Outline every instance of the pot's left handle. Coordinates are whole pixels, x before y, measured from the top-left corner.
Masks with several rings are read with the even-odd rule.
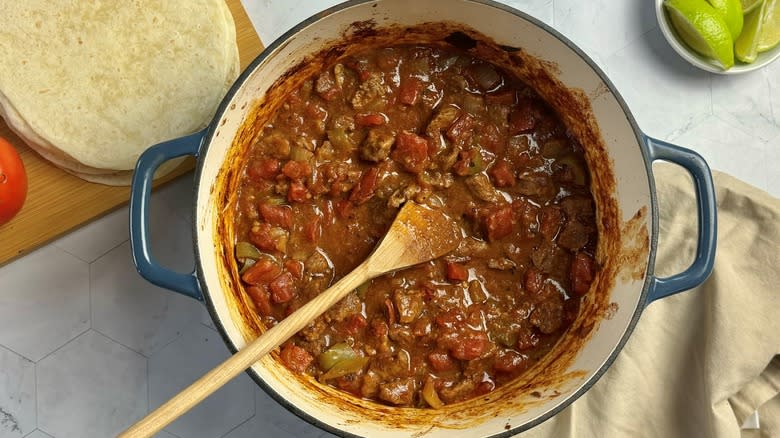
[[[204,130],[199,132],[152,146],[141,154],[136,164],[132,182],[130,198],[130,237],[133,260],[137,270],[142,277],[154,284],[183,294],[202,301],[203,297],[194,271],[187,273],[180,273],[164,268],[157,263],[152,256],[149,229],[149,205],[154,173],[162,163],[174,158],[187,155],[197,156],[201,144],[205,134]]]

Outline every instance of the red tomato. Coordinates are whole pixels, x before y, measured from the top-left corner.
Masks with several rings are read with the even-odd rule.
[[[16,151],[7,140],[0,138],[0,225],[4,224],[17,214],[22,207],[25,201],[28,187],[27,182],[27,178],[23,163]]]

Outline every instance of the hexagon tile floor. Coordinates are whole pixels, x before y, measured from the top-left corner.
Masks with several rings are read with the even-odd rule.
[[[115,435],[228,357],[228,350],[213,327],[203,306],[194,300],[151,285],[135,272],[127,239],[127,209],[122,209],[0,269],[0,437],[57,438],[111,437]],[[161,437],[235,438],[265,436],[284,437],[329,435],[303,422],[272,400],[244,373],[157,435]],[[162,264],[184,271],[193,265],[188,203],[192,177],[190,173],[153,195],[151,226],[157,237],[153,250]]]
[[[86,226],[0,269],[0,437],[55,438],[101,438],[115,435],[227,357],[228,352],[200,303],[151,285],[136,274],[129,250],[126,207]],[[572,0],[504,0],[508,4],[525,11],[556,28],[578,44],[608,74],[633,112],[639,126],[648,134],[695,149],[705,157],[713,168],[725,171],[780,197],[779,156],[771,148],[780,141],[780,85],[780,62],[752,74],[736,77],[715,76],[692,68],[673,53],[656,26],[651,2],[583,2]],[[324,437],[329,435],[295,417],[262,392],[244,373],[157,435],[166,438]],[[151,218],[155,255],[164,265],[184,271],[193,266],[190,226],[191,174],[154,193]],[[302,19],[337,2],[333,0],[243,0],[246,9],[266,45]]]

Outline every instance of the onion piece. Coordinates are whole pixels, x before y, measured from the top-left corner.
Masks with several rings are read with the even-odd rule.
[[[469,72],[471,77],[482,90],[487,91],[491,91],[501,85],[502,77],[491,65],[484,63],[480,63],[471,67]]]
[[[243,275],[245,271],[256,263],[256,260],[250,259],[245,259],[242,266],[239,271],[239,275]]]
[[[429,378],[425,383],[423,389],[421,393],[423,398],[429,406],[435,409],[442,408],[444,404],[439,397],[434,387],[433,380]]]
[[[253,245],[251,243],[242,241],[237,243],[235,247],[235,255],[237,259],[242,260],[248,260],[246,259],[256,260],[262,257],[263,253]]]
[[[319,381],[324,382],[328,380],[340,377],[357,372],[362,370],[364,366],[368,363],[369,359],[368,357],[355,357],[357,358],[343,360],[338,362],[325,373],[319,376]]]
[[[341,342],[332,346],[318,356],[318,362],[321,368],[327,371],[334,367],[338,363],[342,361],[356,358],[357,354],[351,346],[345,342]]]

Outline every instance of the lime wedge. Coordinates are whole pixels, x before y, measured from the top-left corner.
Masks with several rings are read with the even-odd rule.
[[[771,49],[780,44],[780,1],[776,0],[767,0],[762,19],[763,25],[758,40],[757,52],[763,52]]]
[[[759,7],[764,0],[739,0],[741,1],[742,11],[743,15],[745,15],[752,11],[756,8]]]
[[[674,28],[682,40],[695,51],[704,56],[717,60],[725,70],[734,65],[733,39],[726,23],[717,11],[704,0],[665,0],[664,4],[668,12],[669,17]]]
[[[758,54],[758,47],[759,37],[762,31],[762,16],[767,4],[765,1],[760,7],[752,11],[746,16],[742,33],[736,40],[734,46],[734,51],[737,58],[741,61],[747,63],[752,63],[756,58]]]
[[[721,15],[728,27],[732,38],[736,38],[741,33],[743,26],[743,18],[742,5],[740,0],[707,0],[714,9]]]

